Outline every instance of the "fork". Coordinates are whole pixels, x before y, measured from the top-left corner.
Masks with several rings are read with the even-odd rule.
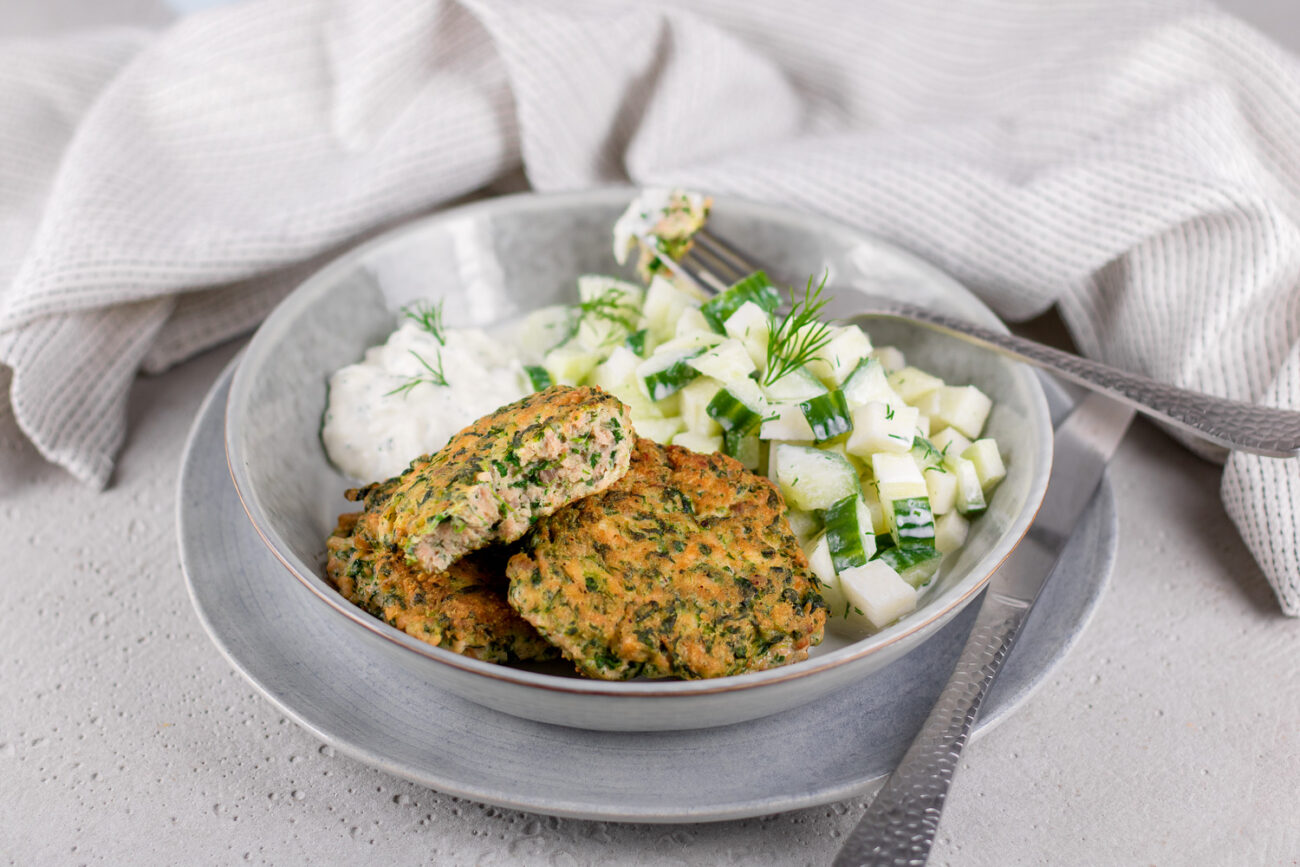
[[[1180,388],[1007,333],[1003,333],[923,307],[880,295],[855,292],[851,298],[856,308],[855,317],[882,317],[908,321],[951,335],[1039,367],[1085,387],[1107,395],[1147,415],[1218,446],[1273,457],[1292,457],[1300,454],[1300,412],[1249,404]],[[749,255],[703,228],[679,262],[662,255],[659,260],[671,271],[708,291],[720,292],[761,268]]]

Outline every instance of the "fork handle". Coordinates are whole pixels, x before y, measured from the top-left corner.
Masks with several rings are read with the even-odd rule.
[[[873,297],[869,315],[917,321],[952,335],[1050,371],[1083,386],[1101,392],[1144,413],[1221,447],[1273,457],[1293,457],[1300,453],[1300,412],[1228,400],[1169,385],[1020,337],[999,332],[914,305]]]
[[[877,794],[833,861],[834,867],[882,867],[886,865],[925,865],[932,847],[945,800],[959,760],[985,695],[998,673],[1030,609],[1026,604],[988,592],[957,666],[921,730],[882,789]]]

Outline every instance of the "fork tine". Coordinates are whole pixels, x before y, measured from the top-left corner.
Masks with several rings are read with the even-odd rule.
[[[728,286],[747,276],[748,272],[737,271],[725,258],[719,256],[711,251],[705,246],[696,241],[691,245],[686,254],[701,268],[708,271],[720,281]]]
[[[741,252],[720,237],[712,235],[707,229],[701,228],[694,236],[695,244],[707,251],[715,258],[725,262],[729,268],[738,274],[738,280],[760,269],[758,265]]]
[[[726,282],[720,277],[705,263],[689,251],[679,261],[673,261],[666,256],[659,258],[667,267],[675,273],[686,278],[706,291],[719,292],[725,291],[730,284]]]

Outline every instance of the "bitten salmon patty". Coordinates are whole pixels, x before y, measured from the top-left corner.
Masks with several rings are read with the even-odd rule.
[[[408,564],[394,549],[375,546],[368,535],[362,512],[340,515],[338,526],[327,542],[328,558],[326,570],[342,595],[361,608],[418,639],[481,660],[498,663],[553,658],[558,653],[506,603],[505,553],[492,549],[477,552],[455,562],[446,571],[429,573]]]
[[[821,642],[827,613],[815,580],[786,520],[784,502],[774,485],[727,456],[703,454],[638,438],[628,474],[608,490],[575,502],[539,521],[508,565],[510,604],[586,675],[603,679],[650,677],[710,678],[774,667],[806,658],[809,647]]]
[[[633,429],[629,410],[615,398],[595,387],[555,386],[505,406],[459,432],[437,453],[416,459],[406,472],[392,480],[347,493],[351,499],[364,501],[376,542],[399,548],[408,561],[432,572],[444,570],[465,554],[490,544],[515,542],[538,520],[571,501],[606,489],[627,472],[633,444]]]

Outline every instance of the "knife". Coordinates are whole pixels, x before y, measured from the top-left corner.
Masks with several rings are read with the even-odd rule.
[[[1081,401],[1056,431],[1052,468],[1045,497],[1031,529],[990,579],[979,614],[950,678],[915,739],[833,861],[834,867],[863,867],[867,865],[925,865],[939,824],[942,808],[959,759],[987,691],[995,679],[1043,585],[1057,569],[1060,554],[1101,481],[1106,466],[1132,420],[1135,410],[1095,392]]]

